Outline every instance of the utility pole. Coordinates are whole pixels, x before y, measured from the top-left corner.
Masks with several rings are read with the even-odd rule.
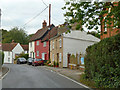
[[[51,4],[49,4],[49,27],[51,23]]]
[[[49,61],[50,59],[50,31],[51,27],[50,29],[51,19],[51,4],[49,4]]]

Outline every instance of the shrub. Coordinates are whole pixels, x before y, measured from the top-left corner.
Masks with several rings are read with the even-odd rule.
[[[0,58],[1,62],[0,60],[0,65],[3,65],[4,61],[4,54],[1,50],[0,53]]]
[[[56,63],[55,60],[53,65],[56,66]]]
[[[98,43],[88,47],[86,50],[85,63],[85,72],[86,78],[93,79],[95,81],[96,85],[96,87],[109,88],[120,88],[120,34],[117,35],[109,38],[104,39]]]
[[[23,57],[27,60],[29,58],[29,54],[21,53],[21,54],[14,59],[17,60],[17,58]]]

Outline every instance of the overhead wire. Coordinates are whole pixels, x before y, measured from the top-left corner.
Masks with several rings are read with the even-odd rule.
[[[22,26],[24,27],[25,26],[36,18],[45,11],[48,7],[48,6],[45,8],[39,13],[27,22]]]
[[[48,5],[42,0],[41,0],[46,7]]]

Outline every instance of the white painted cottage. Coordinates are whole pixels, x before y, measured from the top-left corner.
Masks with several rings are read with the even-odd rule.
[[[35,41],[31,41],[30,43],[29,41],[29,57],[34,58],[35,58]],[[34,55],[34,56],[33,57],[33,55]]]
[[[87,32],[78,30],[71,30],[71,33],[64,33],[66,30],[63,29],[65,28],[61,29],[58,31],[58,35],[57,36],[50,39],[50,58],[53,65],[54,61],[59,62],[59,67],[68,67],[69,63],[69,58],[68,60],[69,54],[73,55],[72,54],[76,55],[76,53],[80,54],[80,52],[83,56],[84,54],[85,56],[86,50],[87,47],[96,43],[100,41],[101,40],[97,38],[90,34],[87,34]],[[60,30],[60,32],[64,31],[63,33],[59,33]]]
[[[20,53],[25,52],[23,53],[28,53],[28,45],[21,45],[18,43],[4,43],[6,44],[2,44],[2,50],[4,53],[4,63],[14,63],[14,61],[15,57],[19,55]]]
[[[84,31],[73,30],[75,31],[71,31],[71,33],[66,33],[68,34],[63,33],[62,36],[63,34],[63,67],[67,67],[68,65],[67,66],[68,62],[68,59],[67,61],[68,57],[68,52],[70,54],[74,54],[75,56],[76,53],[80,54],[80,53],[84,55],[85,55],[86,51],[86,49],[87,47],[96,43],[100,41],[100,39],[99,39],[94,36],[90,34],[86,34],[88,33]]]

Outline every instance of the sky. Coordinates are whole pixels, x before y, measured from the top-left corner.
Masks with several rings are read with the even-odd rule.
[[[65,18],[63,14],[65,13],[65,11],[61,9],[65,4],[65,1],[63,0],[43,0],[43,3],[42,0],[0,0],[0,7],[2,11],[1,14],[2,12],[1,19],[1,28],[4,29],[9,30],[13,28],[14,27],[24,28],[27,33],[27,34],[31,34],[35,33],[38,29],[42,28],[42,23],[45,19],[47,22],[47,26],[49,23],[49,18],[48,20],[49,14],[49,8],[48,8],[44,11],[42,11],[46,8],[46,4],[48,7],[50,3],[51,5],[51,24],[54,24],[56,26],[64,23],[65,22]],[[32,18],[39,14],[40,12],[41,14],[39,16],[34,19],[32,19]],[[31,18],[32,20],[31,22]],[[28,22],[30,23],[27,23]]]

